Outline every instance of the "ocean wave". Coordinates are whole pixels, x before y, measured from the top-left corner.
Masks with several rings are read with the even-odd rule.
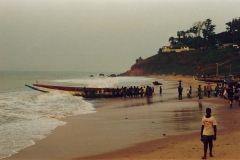
[[[36,92],[9,92],[1,95],[0,98],[0,111],[1,124],[0,133],[1,137],[0,142],[0,158],[8,157],[22,149],[27,147],[33,145],[35,141],[45,138],[49,134],[58,126],[64,125],[67,123],[63,121],[62,122],[62,118],[83,114],[93,113],[96,112],[92,104],[86,101],[81,97],[76,97],[63,94],[59,92],[53,92],[44,94]]]

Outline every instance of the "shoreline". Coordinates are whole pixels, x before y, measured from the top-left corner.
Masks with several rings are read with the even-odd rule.
[[[115,151],[97,155],[88,156],[88,157],[75,158],[72,160],[79,160],[102,159],[131,160],[138,159],[162,159],[173,160],[196,159],[200,159],[203,155],[203,145],[200,141],[200,129],[201,125],[200,123],[201,119],[199,119],[199,132],[195,132],[184,135],[174,135],[159,139],[142,143],[135,144],[134,146]],[[238,118],[240,115],[240,108],[235,102],[233,106],[234,111],[228,108],[228,101],[222,99],[218,99],[214,97],[215,98],[206,98],[199,101],[206,101],[219,104],[218,108],[220,111],[217,116],[221,119],[217,119],[218,125],[224,126],[223,129],[217,129],[217,140],[213,142],[213,153],[215,156],[210,159],[240,159],[240,149],[238,149],[240,146],[237,142],[240,140],[240,130],[237,128],[240,127],[240,121]],[[177,81],[182,80],[183,84],[186,84],[194,89],[198,88],[198,85],[202,85],[202,86],[208,82],[195,80],[195,79],[191,77],[175,76],[167,76],[151,75],[151,77],[172,81]],[[186,99],[182,101],[192,101],[192,99]],[[216,117],[215,113],[211,114]],[[213,84],[214,88],[217,84]],[[200,100],[195,99],[196,102]]]
[[[95,155],[84,157],[74,158],[71,160],[79,160],[102,159],[130,160],[141,159],[153,159],[170,160],[199,159],[203,156],[203,145],[200,139],[200,127],[201,129],[200,118],[199,123],[199,132],[188,133],[184,135],[172,135],[162,138],[151,141],[140,143],[135,144],[134,146],[111,152]],[[225,100],[221,100],[214,103],[223,104],[217,108],[221,110],[217,115],[213,113],[212,115],[217,118],[218,125],[217,136],[217,140],[213,142],[213,153],[214,157],[211,157],[212,160],[217,159],[240,159],[240,151],[238,142],[240,139],[240,130],[238,129],[240,126],[240,121],[238,117],[240,116],[240,107],[235,104],[231,110],[224,104]],[[206,101],[212,102],[217,101],[212,98]]]
[[[199,118],[199,132],[195,132],[183,135],[174,135],[162,137],[162,135],[157,138],[144,140],[134,138],[134,133],[129,132],[130,139],[133,139],[128,146],[124,142],[125,137],[121,135],[121,130],[118,130],[119,126],[126,127],[124,121],[128,120],[135,121],[138,117],[132,120],[131,114],[122,112],[118,113],[117,117],[112,117],[112,113],[118,108],[117,106],[113,107],[111,105],[116,104],[125,106],[127,104],[117,104],[122,102],[122,98],[117,100],[107,100],[107,104],[105,104],[98,109],[98,114],[97,116],[93,114],[81,115],[64,119],[68,123],[64,126],[58,127],[49,135],[44,139],[37,141],[35,145],[26,148],[8,158],[4,158],[7,160],[14,159],[57,159],[68,160],[72,159],[76,160],[89,159],[199,159],[203,154],[203,146],[200,140],[200,128],[201,126]],[[214,143],[213,155],[216,156],[210,159],[240,158],[240,154],[237,143],[240,133],[237,129],[240,123],[237,118],[240,114],[239,107],[234,104],[233,109],[230,111],[226,105],[227,101],[222,99],[212,98],[206,98],[199,101],[203,102],[216,103],[222,106],[218,106],[219,112],[217,116],[213,111],[213,116],[215,116],[219,125],[225,125],[224,129],[219,130],[217,139]],[[204,84],[203,82],[199,82],[191,77],[173,76],[147,76],[170,81],[177,81],[181,79],[183,84],[187,85],[191,85],[193,89],[197,89],[198,84]],[[94,137],[92,144],[88,143],[86,135],[90,133],[83,134],[81,130],[83,130],[87,127],[97,128],[88,136]],[[101,132],[101,123],[97,123],[103,119],[107,115],[109,119],[105,122],[111,129],[107,132]],[[144,107],[131,107],[123,109],[128,109],[130,113],[134,114],[139,112],[134,108],[136,108],[143,112]],[[198,102],[199,100],[195,98],[191,99],[185,99],[180,102],[185,102],[189,103],[194,102]],[[115,140],[114,138],[118,139],[118,145],[110,143]],[[86,156],[79,156],[82,149]],[[83,142],[86,146],[80,146],[79,142]],[[229,146],[231,149],[231,154],[228,154]],[[233,139],[228,139],[230,134]],[[118,127],[114,126],[117,121]],[[110,124],[112,120],[115,124]],[[100,134],[109,134],[105,136]],[[91,123],[92,120],[96,124]],[[101,133],[94,133],[97,131]],[[99,143],[97,145],[94,141]],[[96,149],[92,152],[91,152],[94,148]],[[226,115],[225,113],[231,113]]]

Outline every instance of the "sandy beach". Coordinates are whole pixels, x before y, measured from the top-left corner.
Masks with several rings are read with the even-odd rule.
[[[217,139],[214,143],[213,153],[214,157],[208,157],[208,159],[240,159],[240,145],[238,142],[240,139],[240,119],[240,108],[236,102],[233,103],[233,109],[229,108],[228,101],[214,97],[198,100],[195,92],[192,99],[183,98],[181,101],[177,100],[177,92],[175,100],[169,100],[167,104],[160,101],[167,101],[167,99],[162,99],[157,90],[154,96],[150,101],[145,98],[133,99],[114,99],[108,100],[99,106],[96,113],[89,114],[66,118],[67,124],[57,128],[49,135],[44,139],[37,141],[35,145],[26,148],[6,159],[7,160],[28,160],[32,159],[55,160],[72,160],[95,159],[127,159],[125,160],[144,159],[200,159],[203,155],[203,144],[200,140],[201,117],[205,115],[205,109],[209,107],[212,108],[212,114],[216,119],[218,123],[218,128]],[[204,85],[204,83],[193,79],[193,77],[171,76],[150,76],[152,77],[176,82],[180,80],[187,86],[192,86],[194,93],[199,84]],[[168,126],[160,127],[161,121],[174,121]],[[166,117],[159,117],[159,112],[166,112]],[[183,109],[179,110],[171,110],[171,108],[176,108],[176,106]]]

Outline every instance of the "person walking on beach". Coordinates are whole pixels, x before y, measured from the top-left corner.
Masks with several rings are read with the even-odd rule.
[[[191,99],[192,90],[192,87],[190,85],[189,91],[189,95]]]
[[[162,92],[162,87],[160,85],[160,90],[159,91],[161,96]]]
[[[179,100],[182,100],[182,93],[183,89],[181,85],[179,85],[178,90],[178,94]]]
[[[232,85],[228,85],[228,88],[227,86],[226,91],[227,93],[230,106],[230,108],[232,108],[233,100],[234,93],[233,92],[233,86]]]
[[[187,89],[187,98],[191,98],[190,95],[190,91],[191,90]]]
[[[216,92],[215,96],[218,97],[219,95],[219,85],[218,82],[215,88],[215,94]]]
[[[213,157],[212,151],[213,147],[213,140],[216,140],[217,128],[217,122],[215,118],[211,115],[211,108],[206,108],[206,114],[202,119],[201,124],[202,122],[201,133],[201,140],[204,144],[204,157],[203,155],[202,159],[207,159],[206,154],[207,156],[208,145],[209,147],[210,154],[209,152],[210,157]]]
[[[208,98],[210,98],[210,96],[212,89],[210,83],[208,83],[208,85],[206,87]]]

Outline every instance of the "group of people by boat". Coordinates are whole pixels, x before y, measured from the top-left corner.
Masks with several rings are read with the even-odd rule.
[[[230,106],[231,108],[234,100],[239,103],[239,107],[240,105],[240,83],[236,82],[228,83],[225,82],[221,83],[217,83],[214,90],[212,88],[210,83],[209,82],[206,86],[205,85],[203,90],[202,90],[201,85],[199,85],[198,90],[198,95],[199,99],[203,99],[202,92],[203,91],[204,95],[204,96],[209,98],[210,97],[212,92],[214,92],[213,95],[218,98],[223,98],[229,101]]]
[[[128,88],[129,87],[123,87],[123,86],[120,88],[85,88],[84,86],[83,90],[84,94],[83,97],[92,98],[104,98],[102,97],[106,98],[121,97],[125,98],[128,97],[150,97],[153,95],[154,91],[154,87],[146,86],[148,87],[143,86],[145,87],[132,86]]]

